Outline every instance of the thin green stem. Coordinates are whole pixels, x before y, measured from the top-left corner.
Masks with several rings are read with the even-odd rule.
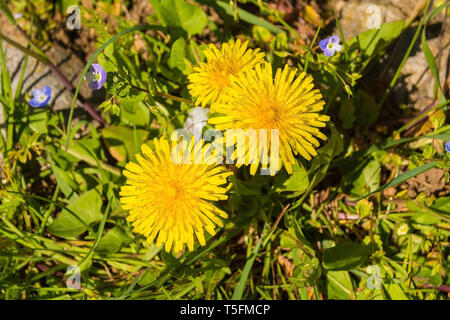
[[[427,116],[434,111],[439,109],[443,108],[449,104],[450,104],[450,100],[446,100],[445,102],[439,104],[423,113],[422,113],[415,117],[399,129],[394,132],[393,136],[395,136],[399,134],[405,130],[410,127],[414,124],[418,122]]]
[[[318,28],[314,37],[309,47],[309,50],[312,51],[313,49],[313,47],[320,31],[322,24],[323,23],[321,23]],[[305,73],[307,72],[309,60],[307,59],[306,59],[304,67],[304,71]]]
[[[60,189],[59,186],[59,184],[57,184],[52,198],[52,202],[51,202],[49,207],[45,214],[39,230],[38,233],[38,234],[42,234],[44,232],[48,218],[50,217],[50,215],[53,211],[55,206],[54,205],[58,197]]]
[[[139,91],[145,92],[149,93],[154,94],[160,97],[170,99],[175,101],[182,102],[189,104],[193,104],[193,101],[191,100],[176,96],[173,95],[168,93],[164,93],[156,91],[152,91],[130,84],[133,88]]]

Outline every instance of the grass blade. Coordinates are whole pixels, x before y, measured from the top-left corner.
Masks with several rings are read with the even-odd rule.
[[[427,171],[432,168],[436,167],[436,162],[433,161],[426,164],[418,167],[412,170],[410,170],[400,175],[382,187],[381,187],[370,193],[358,199],[357,201],[361,200],[381,191],[382,191],[387,188],[394,186],[403,182],[422,173]]]

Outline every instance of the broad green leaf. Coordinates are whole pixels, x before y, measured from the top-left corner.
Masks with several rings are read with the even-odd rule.
[[[357,175],[352,175],[351,178],[346,177],[346,181],[353,181],[353,187],[351,190],[352,194],[361,196],[367,193],[375,190],[379,188],[380,182],[380,173],[381,163],[376,159],[371,159],[364,167],[361,171],[356,171]]]
[[[67,210],[63,210],[48,228],[48,231],[54,235],[65,238],[70,237],[75,237],[88,230],[88,226],[94,223],[98,223],[102,217],[101,208],[102,204],[101,191],[97,189],[92,189],[69,203],[68,207],[76,216],[76,217]]]
[[[314,249],[305,237],[301,228],[297,221],[294,219],[286,217],[285,224],[293,223],[294,227],[288,227],[288,231],[283,232],[280,244],[283,244],[283,234],[284,236],[284,244],[289,246],[293,245],[292,249],[288,254],[293,261],[295,266],[293,271],[293,275],[289,280],[300,288],[304,288],[307,285],[314,285],[319,278],[322,272],[319,260]]]
[[[149,125],[150,121],[150,111],[148,107],[142,102],[138,100],[134,100],[122,99],[120,104],[121,108],[120,113],[120,117],[121,121],[131,126],[135,125],[136,127],[141,128],[145,128]]]
[[[411,213],[412,213],[411,218],[412,221],[419,224],[430,225],[432,225],[441,222],[441,220],[439,217],[432,215],[413,201],[407,201],[407,206]]]
[[[284,183],[282,187],[279,188],[275,191],[279,192],[286,191],[292,191],[297,193],[295,194],[300,194],[304,192],[308,188],[309,182],[308,173],[305,168],[301,165],[296,164],[292,166],[293,170],[292,174],[289,177]]]
[[[89,159],[92,163],[101,158],[101,149],[102,147],[99,139],[95,139],[91,138],[92,139],[88,139],[78,140],[74,141],[70,147],[70,150],[81,156],[85,159]]]
[[[383,284],[383,286],[386,290],[391,300],[409,300],[407,296],[405,294],[402,288],[399,284]]]
[[[29,127],[33,130],[41,134],[45,134],[48,132],[47,121],[47,110],[43,109],[36,109],[31,112],[30,111],[29,120]]]
[[[407,202],[407,208],[412,212],[411,220],[417,223],[428,225],[430,225],[445,221],[450,223],[450,197],[443,197],[435,200],[431,206],[426,206],[417,202],[411,200]]]
[[[364,57],[365,65],[367,65],[374,56],[378,55],[381,51],[385,49],[389,43],[400,35],[403,30],[404,20],[400,20],[395,22],[385,23],[382,24],[379,29],[373,28],[359,34],[347,42],[347,47],[352,48],[355,50],[360,50],[360,54]]]
[[[185,61],[186,57],[186,43],[184,39],[180,37],[176,40],[172,46],[169,59],[168,61],[168,65],[172,68],[177,68],[184,73],[189,73],[191,72],[191,68],[189,68]]]
[[[100,240],[98,244],[95,249],[95,251],[103,253],[112,253],[116,252],[120,249],[122,245],[130,240],[130,237],[124,232],[122,228],[116,225],[105,234]]]
[[[342,300],[355,299],[355,295],[353,291],[353,287],[348,271],[327,271],[327,298],[330,299]]]
[[[159,272],[153,270],[147,269],[149,270],[145,270],[141,277],[139,279],[139,285],[144,286],[149,284],[157,280],[159,275]]]
[[[368,256],[370,252],[369,248],[363,244],[348,242],[344,242],[346,243],[341,243],[331,248],[324,249],[323,254],[323,268],[331,270],[350,270],[364,263]]]
[[[249,182],[245,181],[238,180],[235,176],[231,176],[233,189],[234,189],[236,194],[239,196],[260,196],[261,194],[258,186],[258,189],[254,188],[251,186],[255,186]]]
[[[56,180],[61,190],[66,197],[69,198],[73,195],[74,191],[72,190],[77,190],[77,185],[73,178],[68,175],[70,174],[57,166],[58,165],[51,164],[51,168],[55,177]]]
[[[190,4],[183,0],[162,0],[159,6],[159,17],[162,23],[169,28],[174,27],[180,27],[186,31],[190,35],[200,34],[206,26],[208,18],[201,8],[196,5]]]
[[[115,55],[115,47],[116,46],[113,45],[106,47],[102,54],[99,55],[97,59],[99,64],[102,65],[102,66],[107,73],[114,72],[116,72],[118,64]],[[109,73],[108,78],[111,76]]]
[[[426,267],[422,267],[418,273],[413,277],[414,279],[415,284],[421,286],[425,285],[426,283],[430,284],[434,286],[439,286],[443,284],[443,280],[441,276],[440,276],[438,272],[434,273],[433,273],[431,269]]]
[[[321,274],[321,269],[319,261],[316,257],[311,257],[310,255],[306,254],[300,250],[297,251],[301,254],[301,259],[299,262],[294,268],[293,272],[293,276],[288,279],[299,288],[305,287],[307,285],[314,285],[319,278]]]
[[[135,154],[139,152],[136,148],[135,140],[135,136],[133,131],[130,127],[124,126],[111,126],[102,130],[102,135],[105,142],[108,147],[109,151],[114,158],[119,161],[128,161],[134,158]],[[137,143],[139,146],[146,141],[149,134],[147,130],[136,129]]]
[[[445,213],[450,214],[450,197],[442,197],[437,199],[436,199],[431,206],[431,208]]]

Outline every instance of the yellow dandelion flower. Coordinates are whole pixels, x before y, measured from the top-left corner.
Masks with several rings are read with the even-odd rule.
[[[326,140],[326,136],[319,131],[318,127],[324,127],[329,120],[329,116],[319,114],[325,103],[319,90],[313,88],[312,77],[303,72],[297,76],[297,69],[286,66],[284,69],[278,69],[274,78],[272,72],[272,66],[268,63],[257,66],[251,71],[244,74],[236,80],[231,88],[224,93],[224,99],[228,103],[214,104],[214,109],[220,116],[210,118],[209,122],[215,125],[217,130],[240,129],[244,133],[250,129],[256,130],[257,136],[258,150],[265,150],[272,155],[279,154],[278,165],[273,165],[274,161],[270,158],[270,174],[274,175],[283,165],[289,173],[292,173],[292,165],[296,163],[294,156],[299,154],[308,160],[313,156],[317,155],[316,149],[320,144],[316,138]],[[268,155],[260,152],[252,164],[248,151],[256,146],[245,144],[245,164],[251,164],[250,173],[254,175],[260,163],[264,164],[264,157]],[[275,146],[278,150],[274,153],[274,146],[270,141],[272,129],[278,132],[278,142]],[[264,144],[263,139],[269,139],[266,143],[267,149],[259,149]],[[267,138],[260,134],[260,128],[267,133]]]
[[[248,41],[242,43],[239,39],[236,41],[232,40],[223,44],[219,50],[212,43],[204,52],[207,62],[194,67],[194,72],[188,76],[190,83],[188,87],[192,96],[197,98],[196,103],[203,107],[209,103],[222,102],[222,93],[224,89],[229,87],[235,78],[239,76],[244,72],[250,70],[256,65],[263,62],[264,57],[264,53],[259,52],[259,49],[247,49]]]
[[[227,218],[227,214],[215,206],[212,202],[227,199],[226,193],[231,185],[222,186],[227,184],[227,177],[232,174],[222,166],[218,166],[209,158],[200,164],[173,161],[174,149],[177,145],[175,140],[170,144],[165,137],[158,139],[154,138],[154,150],[144,144],[140,147],[143,155],[136,154],[137,163],[131,162],[127,164],[123,173],[127,179],[127,184],[120,189],[120,201],[123,209],[129,210],[128,221],[133,222],[134,232],[144,235],[149,243],[157,239],[156,244],[159,248],[163,243],[168,253],[173,246],[174,252],[180,252],[186,243],[191,252],[194,247],[194,233],[201,246],[205,245],[204,229],[211,235],[216,234],[215,225],[222,227],[223,223],[219,218]],[[208,145],[203,146],[199,143],[194,145],[193,140],[188,148],[193,160],[194,154],[204,153]]]

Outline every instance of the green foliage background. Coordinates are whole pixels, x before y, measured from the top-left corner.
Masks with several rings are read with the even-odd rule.
[[[3,156],[0,197],[0,296],[4,299],[387,299],[447,299],[448,295],[441,289],[450,285],[448,274],[450,219],[450,194],[440,197],[423,193],[412,199],[398,186],[432,167],[443,170],[448,184],[449,156],[442,144],[450,139],[450,126],[446,124],[447,99],[439,80],[440,71],[427,44],[425,25],[446,7],[427,6],[418,18],[415,35],[392,81],[378,99],[372,96],[357,82],[380,64],[380,59],[410,24],[404,21],[388,23],[343,41],[343,51],[328,60],[317,47],[318,40],[328,36],[319,26],[314,41],[298,50],[293,45],[300,35],[285,23],[281,15],[262,1],[219,1],[149,0],[153,9],[144,26],[129,19],[124,14],[114,15],[116,0],[93,2],[92,9],[85,8],[81,27],[95,29],[98,49],[81,72],[69,115],[48,108],[30,109],[22,89],[25,61],[18,86],[13,88],[3,49],[9,38],[2,34],[0,99],[5,117],[5,134],[0,141]],[[251,47],[260,47],[275,69],[288,63],[311,74],[327,101],[325,112],[333,117],[326,130],[328,139],[318,150],[318,155],[309,162],[299,159],[292,176],[281,170],[275,177],[248,174],[248,167],[235,170],[229,200],[220,204],[230,215],[224,228],[204,246],[177,256],[164,252],[133,232],[118,201],[119,188],[125,181],[121,172],[127,162],[134,161],[140,145],[183,126],[189,110],[194,107],[187,89],[187,76],[198,62],[205,59],[202,51],[213,38],[217,44],[231,38],[249,39]],[[377,130],[377,123],[405,60],[418,37],[436,83],[436,105],[424,114],[416,116],[408,123],[391,131]],[[9,6],[2,2],[2,12],[16,25],[11,10],[22,13],[25,21],[20,26],[32,35],[24,51],[44,63],[49,60],[40,48],[49,45],[51,31],[58,26],[51,23],[54,11],[64,15],[68,6],[81,2],[64,0],[54,2],[41,0],[30,2],[13,1]],[[108,127],[100,126],[88,117],[73,117],[78,93],[84,75],[94,61],[102,65],[108,73],[106,100],[98,106]],[[66,288],[67,266],[81,267],[82,290]],[[428,130],[413,136],[405,136],[405,129],[425,118]],[[368,287],[367,282],[376,270],[380,273],[381,285],[375,289]],[[146,57],[135,46],[137,35],[144,45]],[[101,15],[105,13],[116,22],[113,29]],[[212,19],[212,8],[221,17]],[[390,197],[383,192],[389,189],[394,191]]]

